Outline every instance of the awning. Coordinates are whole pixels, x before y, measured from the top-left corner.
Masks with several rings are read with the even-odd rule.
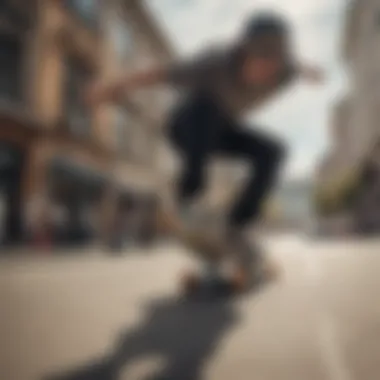
[[[50,169],[53,177],[61,179],[68,179],[79,183],[83,183],[90,184],[96,186],[102,186],[109,182],[109,177],[104,173],[86,165],[77,162],[65,157],[57,157],[52,160]]]

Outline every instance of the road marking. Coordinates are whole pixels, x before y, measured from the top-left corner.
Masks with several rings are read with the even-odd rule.
[[[305,255],[305,274],[311,286],[315,292],[315,299],[319,313],[317,316],[317,337],[320,353],[328,375],[330,380],[351,380],[352,378],[348,367],[344,359],[344,352],[342,350],[337,328],[338,324],[336,318],[327,309],[320,298],[320,295],[318,291],[318,286],[323,280],[323,271],[321,263],[318,259],[318,253],[311,251],[310,253]]]
[[[327,313],[320,316],[318,335],[321,352],[324,363],[328,372],[328,375],[331,380],[351,380],[351,375],[349,369],[344,360],[344,354],[341,349],[341,344],[339,344],[339,337],[337,333],[337,325],[332,317],[330,317]]]

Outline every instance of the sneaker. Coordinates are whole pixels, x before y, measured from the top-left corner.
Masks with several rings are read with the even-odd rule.
[[[230,279],[232,287],[234,292],[242,292],[248,288],[250,284],[250,281],[251,277],[249,271],[245,268],[238,266],[232,274]]]
[[[262,254],[263,250],[256,241],[252,241],[245,231],[241,231],[236,229],[228,229],[227,234],[227,241],[230,247],[231,251],[233,251],[235,255],[234,259],[238,267],[244,268],[250,272],[256,271],[260,265],[262,260]]]

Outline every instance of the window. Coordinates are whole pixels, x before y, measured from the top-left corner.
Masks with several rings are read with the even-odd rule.
[[[18,31],[27,31],[31,27],[34,20],[35,4],[35,0],[28,1],[26,2],[22,0],[0,0],[0,20],[1,26]]]
[[[6,213],[7,201],[6,196],[0,187],[0,246],[4,243],[6,235]]]
[[[129,142],[131,141],[130,136],[131,138],[129,131],[131,130],[132,120],[129,114],[127,109],[118,106],[115,110],[115,139],[118,150],[124,155],[128,155],[130,152],[130,147]]]
[[[90,73],[85,66],[80,63],[77,59],[71,57],[67,59],[66,68],[66,74],[65,99],[64,98],[65,105],[64,109],[65,115],[65,120],[67,121],[69,129],[72,133],[80,137],[88,136],[91,130],[91,119],[87,108],[84,103],[83,94],[83,89],[90,79]]]
[[[0,73],[1,71],[0,80],[0,96],[1,100],[13,101],[19,102],[22,98],[22,85],[21,81],[22,77],[22,45],[21,41],[8,35],[0,35]]]
[[[88,26],[92,28],[97,28],[99,24],[99,8],[100,0],[66,0],[66,4],[69,9],[82,20]]]
[[[23,87],[24,77],[23,73],[24,67],[24,54],[27,53],[25,47],[27,43],[28,33],[34,25],[36,0],[27,1],[19,0],[0,0],[0,94],[0,101],[19,103],[23,100]]]
[[[133,42],[133,35],[131,30],[127,23],[123,21],[120,17],[116,16],[110,20],[109,31],[110,38],[113,45],[115,51],[120,61],[123,61],[132,55],[133,47],[134,49]]]

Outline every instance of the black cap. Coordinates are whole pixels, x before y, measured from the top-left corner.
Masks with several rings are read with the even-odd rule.
[[[280,15],[274,12],[260,12],[262,13],[257,13],[250,17],[246,24],[244,34],[244,38],[247,40],[263,35],[269,34],[273,34],[287,38],[289,31],[289,26],[286,20]]]

